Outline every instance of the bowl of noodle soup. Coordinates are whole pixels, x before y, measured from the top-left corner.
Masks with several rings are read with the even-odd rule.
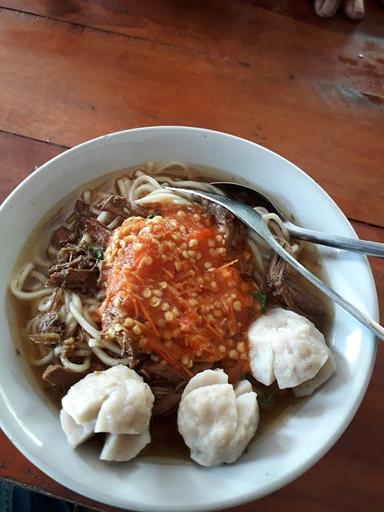
[[[4,243],[0,276],[2,283],[1,315],[4,334],[1,348],[0,415],[2,428],[18,449],[41,470],[70,489],[102,503],[137,510],[214,510],[256,499],[282,487],[311,467],[336,441],[352,419],[368,384],[375,356],[375,338],[348,314],[324,302],[325,315],[313,321],[318,325],[337,360],[337,370],[332,379],[307,399],[294,399],[290,393],[275,393],[271,400],[268,387],[257,388],[261,420],[258,432],[243,455],[233,464],[204,468],[192,463],[177,431],[172,411],[177,407],[186,379],[207,368],[223,367],[233,381],[247,373],[246,326],[263,312],[260,297],[272,258],[265,247],[242,230],[239,236],[219,213],[208,211],[207,205],[192,204],[184,197],[168,193],[166,185],[193,187],[214,191],[211,180],[241,181],[269,194],[302,226],[347,236],[356,236],[347,219],[328,195],[315,182],[293,164],[269,150],[245,140],[218,132],[188,127],[157,127],[124,131],[100,137],[69,150],[37,169],[4,201],[0,211],[0,235]],[[89,372],[133,364],[154,392],[156,416],[151,427],[152,442],[135,460],[118,465],[99,461],[97,441],[83,444],[75,451],[67,443],[60,426],[58,403],[70,386]],[[324,248],[312,249],[291,239],[280,222],[266,211],[260,211],[275,236],[290,246],[291,253],[328,282],[332,287],[372,317],[377,317],[377,299],[370,269],[366,258]],[[179,373],[174,379],[157,375],[158,362],[164,361]],[[126,248],[135,264],[135,273],[122,272]],[[157,287],[149,289],[146,284],[158,272]],[[124,307],[124,326],[114,319]],[[132,336],[140,340],[140,348],[130,346]],[[291,310],[286,296],[276,301]],[[199,282],[205,288],[204,297],[195,290]],[[157,250],[156,236],[161,238],[162,249]],[[143,354],[152,356],[143,362]],[[352,284],[349,275],[357,276]]]

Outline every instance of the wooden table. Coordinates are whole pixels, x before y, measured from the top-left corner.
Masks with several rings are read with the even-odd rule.
[[[311,1],[167,0],[0,0],[0,200],[37,166],[71,146],[104,133],[138,126],[173,124],[201,126],[234,133],[269,147],[296,163],[322,185],[346,213],[361,237],[384,242],[384,11],[372,0],[366,20],[356,24],[340,16],[328,21],[317,19],[313,13]],[[232,510],[268,512],[283,509],[287,512],[380,511],[384,502],[384,416],[383,411],[384,381],[384,344],[379,344],[377,361],[372,381],[364,401],[351,425],[341,439],[319,463],[295,482],[269,497]],[[112,509],[89,501],[60,486],[34,467],[1,434],[0,475],[45,492],[104,510]],[[384,261],[372,260],[380,302],[384,306]]]

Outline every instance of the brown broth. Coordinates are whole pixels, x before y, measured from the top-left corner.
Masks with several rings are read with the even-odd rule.
[[[45,367],[38,367],[30,364],[29,360],[33,355],[34,344],[25,340],[25,327],[31,316],[31,308],[28,302],[17,300],[9,290],[9,311],[10,325],[17,354],[25,371],[33,383],[36,391],[47,399],[50,405],[59,410],[62,394],[44,382],[41,377]],[[48,212],[41,220],[31,234],[17,260],[15,267],[15,273],[21,266],[30,260],[31,250],[40,247],[42,251],[47,247],[51,231],[64,222],[72,210],[74,202],[80,195],[81,191],[90,188],[97,188],[101,190],[111,191],[113,181],[116,177],[132,173],[138,166],[125,170],[116,171],[89,183],[70,194]],[[177,416],[175,412],[166,418],[153,418],[151,429],[152,443],[142,451],[141,456],[149,456],[159,458],[188,458],[189,452],[177,430]],[[268,431],[284,419],[302,399],[296,399],[290,390],[278,391],[270,403],[264,404],[259,401],[260,413],[260,423],[256,438]],[[313,246],[305,244],[299,260],[323,281],[327,282],[327,277],[322,266],[319,262],[316,250]],[[204,181],[211,181],[217,179],[224,179],[233,180],[233,176],[210,168],[200,168],[192,168],[188,178]],[[322,299],[327,315],[324,324],[318,326],[327,338],[333,312],[331,305],[313,286],[305,282],[304,286],[314,295]],[[183,173],[172,173],[167,170],[165,174],[173,178],[182,177]]]

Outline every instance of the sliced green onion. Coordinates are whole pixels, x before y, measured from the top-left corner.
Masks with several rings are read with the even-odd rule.
[[[104,256],[102,248],[98,246],[89,246],[89,251],[92,257],[98,260],[103,260]]]
[[[261,312],[264,313],[266,307],[267,301],[267,295],[258,290],[254,292],[252,292],[253,297],[259,302]]]

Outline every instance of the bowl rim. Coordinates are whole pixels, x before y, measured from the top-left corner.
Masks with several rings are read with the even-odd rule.
[[[148,126],[117,131],[108,133],[83,142],[71,148],[65,150],[38,167],[17,185],[0,205],[0,217],[16,195],[22,190],[39,174],[48,172],[52,164],[81,152],[92,145],[102,144],[113,138],[144,132],[184,131],[208,133],[229,139],[234,139],[257,147],[279,159],[286,162],[322,192],[337,210],[338,215],[347,223],[353,236],[357,238],[357,235],[349,220],[340,208],[322,187],[311,177],[295,164],[277,153],[257,143],[229,133],[199,127],[164,125],[159,126]],[[377,347],[376,343],[368,344],[367,351],[371,344],[370,364],[361,386],[360,392],[352,407],[340,426],[316,454],[304,462],[298,464],[295,470],[288,473],[277,481],[266,485],[261,493],[257,490],[221,501],[219,500],[208,506],[199,505],[187,506],[183,509],[193,511],[214,510],[231,507],[262,498],[292,482],[304,473],[321,459],[337,441],[350,423],[360,405],[365,394],[371,377],[375,361]],[[81,486],[69,478],[59,480],[55,475],[55,470],[51,470],[49,465],[33,454],[14,433],[11,425],[6,425],[0,413],[0,426],[6,435],[22,454],[38,468],[55,481],[79,494],[112,506],[122,506],[113,502],[87,496]],[[370,280],[369,284],[373,297],[372,317],[377,320],[379,316],[379,311],[377,293],[372,271],[367,258],[364,258]],[[165,511],[178,510],[172,505],[168,506],[160,505],[156,507],[140,506],[139,502],[133,502],[127,499],[125,506],[131,507],[135,510],[148,510]],[[368,336],[374,341],[376,337],[367,331],[364,337]],[[0,398],[3,402],[3,390],[0,382]]]

